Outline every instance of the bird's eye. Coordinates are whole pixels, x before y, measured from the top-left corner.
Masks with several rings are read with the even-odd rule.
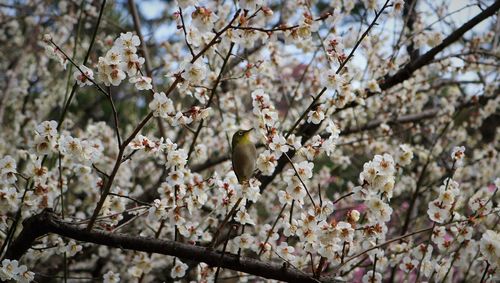
[[[242,131],[238,132],[238,135],[242,136],[244,134],[241,132]]]

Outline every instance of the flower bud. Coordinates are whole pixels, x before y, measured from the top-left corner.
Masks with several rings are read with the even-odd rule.
[[[52,40],[52,36],[49,34],[44,34],[43,37],[43,41],[47,42],[47,43],[51,41]]]
[[[347,221],[351,224],[353,224],[359,221],[360,215],[360,213],[356,210],[350,210],[347,214]]]

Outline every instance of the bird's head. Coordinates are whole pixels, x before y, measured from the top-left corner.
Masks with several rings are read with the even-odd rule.
[[[254,129],[252,128],[248,130],[238,130],[233,136],[232,141],[232,145],[233,149],[236,145],[243,143],[251,143],[250,136],[250,132]]]

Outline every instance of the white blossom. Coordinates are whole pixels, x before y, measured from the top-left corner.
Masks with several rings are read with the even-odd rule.
[[[206,78],[207,74],[207,70],[205,64],[199,61],[194,62],[196,63],[187,62],[183,63],[181,67],[184,70],[181,75],[183,79],[187,81],[192,84],[199,84]]]
[[[173,114],[175,110],[173,104],[172,100],[166,96],[164,92],[159,92],[161,93],[154,93],[154,97],[153,100],[149,103],[149,107],[153,112],[154,110],[153,114],[155,117],[159,117],[166,118]]]
[[[195,27],[201,32],[209,32],[213,29],[214,25],[214,24],[218,19],[218,17],[213,11],[206,7],[196,7],[195,11],[192,14],[192,22]]]
[[[104,283],[116,283],[120,282],[120,278],[119,274],[115,273],[112,271],[107,271],[109,272],[105,273],[103,277]]]
[[[500,233],[493,230],[487,230],[482,236],[480,242],[480,250],[482,255],[487,259],[490,264],[496,268],[500,268]]]
[[[322,78],[322,84],[329,89],[334,90],[339,90],[340,88],[345,82],[344,78],[333,70],[329,70],[325,72],[324,71]]]
[[[131,77],[129,81],[131,82],[129,83],[134,83],[136,88],[139,90],[148,90],[152,89],[152,79],[148,77],[142,76],[137,76],[135,77]]]
[[[463,146],[459,146],[461,147],[455,147],[452,152],[451,155],[452,158],[456,165],[456,166],[460,166],[462,164],[464,156],[465,156],[465,147]]]
[[[177,258],[176,261],[176,262],[171,271],[170,276],[175,279],[176,278],[181,278],[185,276],[185,273],[188,268],[188,265],[184,263]]]
[[[80,70],[76,70],[73,74],[73,78],[77,81],[78,86],[82,87],[88,85],[92,85],[92,81],[90,81],[94,79],[93,71],[89,68],[83,65],[80,65]]]
[[[267,150],[266,150],[258,156],[256,163],[257,168],[265,175],[270,175],[273,173],[274,169],[277,164],[277,158],[274,154]]]

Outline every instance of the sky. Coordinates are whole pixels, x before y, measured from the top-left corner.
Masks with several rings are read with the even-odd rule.
[[[477,1],[463,0],[449,0],[433,1],[427,0],[425,1],[419,0],[417,10],[432,14],[425,18],[426,23],[432,23],[438,19],[435,12],[436,4],[446,2],[450,12],[462,9],[462,10],[448,17],[446,17],[458,26],[463,24],[477,14],[481,12],[481,9],[476,5]],[[168,8],[171,14],[175,8],[175,1],[170,1],[154,0],[143,0],[138,2],[142,14],[149,18],[159,18],[165,11]],[[155,31],[155,39],[160,40],[167,38],[170,35],[175,32],[174,27],[163,27]],[[475,30],[484,30],[487,26],[486,21],[476,26]],[[480,1],[486,4],[482,7],[485,7],[493,1]],[[466,6],[470,6],[463,10],[462,8]]]
[[[454,13],[446,17],[446,21],[456,27],[460,26],[482,11],[477,5],[478,1],[458,0],[418,0],[417,10],[422,13],[423,20],[426,26],[434,23],[433,28],[442,32],[442,38],[444,38],[453,31],[447,24],[440,22],[436,13],[436,8],[445,3],[448,10],[443,13],[445,15],[450,13]],[[171,14],[176,10],[175,1],[147,0],[137,1],[142,14],[148,18],[157,18],[166,13]],[[162,41],[177,33],[175,24],[167,20],[166,24],[155,29],[153,33],[146,30],[142,32],[153,36],[155,41]],[[401,27],[401,20],[395,20],[393,17],[385,21],[381,18],[382,25],[378,27],[390,30],[398,29],[394,34],[398,34]],[[470,38],[472,33],[483,33],[489,28],[488,21],[483,21],[465,35],[466,38]],[[357,66],[363,66],[367,63],[362,51],[358,51],[352,59],[352,63]],[[294,57],[303,63],[307,63],[311,60],[313,52]],[[285,49],[290,53],[299,53],[302,51],[291,45]],[[462,79],[470,80],[477,79],[476,74],[463,74]],[[468,85],[468,92],[476,93],[481,91],[476,86]],[[459,44],[448,48],[445,52],[459,52]],[[489,0],[487,1],[481,1],[483,9],[491,4],[493,1]],[[463,64],[463,61],[459,59],[452,59],[453,64]],[[427,51],[430,47],[420,49],[421,53]],[[373,12],[371,12],[371,16],[368,20],[370,23],[373,16]],[[190,13],[192,10],[186,10],[185,14]],[[379,8],[383,2],[379,0]],[[210,1],[200,1],[200,3],[206,3]],[[358,25],[354,28],[357,32]],[[376,27],[371,31],[376,32]],[[189,19],[185,19],[188,25]],[[167,8],[170,11],[166,12]]]

